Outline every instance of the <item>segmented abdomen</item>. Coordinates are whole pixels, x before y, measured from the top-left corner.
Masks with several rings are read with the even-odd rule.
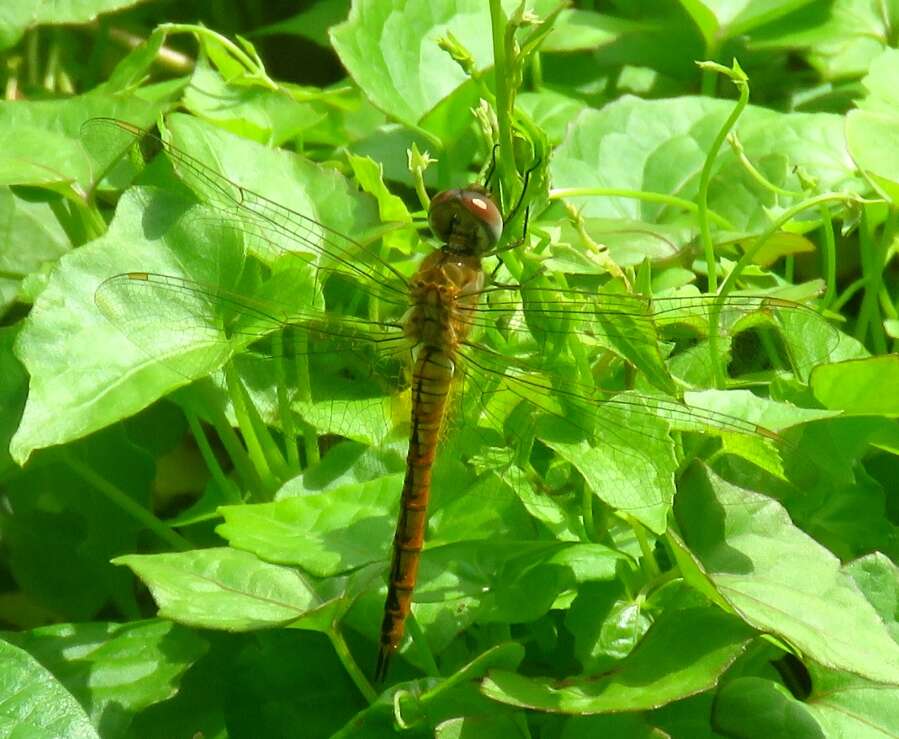
[[[425,533],[431,482],[431,471],[442,426],[449,392],[454,372],[454,363],[451,355],[445,351],[423,346],[415,363],[412,386],[412,422],[405,477],[397,526],[394,541],[387,596],[382,624],[375,679],[381,681],[385,676],[390,657],[400,643],[404,632],[404,624],[410,610]]]

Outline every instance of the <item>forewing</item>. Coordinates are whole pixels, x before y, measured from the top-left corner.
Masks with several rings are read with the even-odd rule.
[[[533,465],[536,447],[548,447],[580,473],[593,493],[614,509],[628,512],[655,532],[662,533],[675,490],[676,454],[670,431],[675,430],[722,436],[741,435],[760,448],[781,441],[777,433],[752,420],[694,405],[661,395],[648,395],[630,391],[607,393],[577,379],[577,368],[573,365],[550,374],[530,367],[527,362],[506,358],[473,345],[465,347],[461,355],[465,386],[465,400],[484,427],[491,429],[495,445],[513,449],[505,455],[507,472],[522,486],[529,482],[513,468]],[[544,478],[548,469],[535,471]]]
[[[237,231],[251,254],[272,268],[283,258],[313,263],[323,276],[337,271],[356,281],[358,290],[383,303],[402,307],[406,302],[405,280],[380,254],[376,246],[353,239],[307,215],[331,207],[344,221],[361,226],[365,219],[355,217],[354,211],[363,208],[346,189],[346,184],[341,178],[287,152],[279,152],[284,168],[296,182],[304,182],[317,189],[315,204],[294,187],[295,208],[287,207],[221,174],[229,147],[228,135],[204,126],[184,115],[170,118],[169,136],[163,139],[123,121],[101,118],[89,120],[82,129],[82,140],[98,165],[97,179],[122,180],[146,159],[163,152],[178,176],[196,196],[211,208],[188,217],[212,220],[217,228]],[[170,142],[176,135],[199,157],[189,153]]]
[[[809,306],[773,295],[732,295],[725,297],[693,294],[656,298],[637,295],[545,287],[523,287],[519,289],[487,288],[482,305],[465,313],[465,320],[473,326],[502,335],[519,355],[530,354],[532,367],[543,358],[564,354],[595,353],[596,347],[609,349],[641,371],[652,385],[668,395],[678,393],[668,362],[672,350],[691,345],[690,371],[699,384],[708,383],[715,375],[715,363],[725,369],[731,359],[734,339],[751,339],[764,345],[759,348],[768,354],[768,366],[790,368],[804,382],[813,367],[828,360],[839,343],[839,334],[822,316]]]
[[[407,352],[403,333],[397,326],[348,317],[338,317],[314,307],[297,309],[269,299],[257,299],[213,285],[170,275],[138,272],[119,274],[104,281],[94,297],[101,312],[143,352],[147,361],[172,374],[179,385],[211,374],[234,357],[250,392],[271,393],[280,384],[289,393],[291,406],[322,433],[335,433],[358,438],[353,424],[365,419],[364,428],[381,427],[380,436],[388,431],[389,399],[404,388]],[[279,273],[273,280],[304,285],[287,273]],[[268,294],[278,291],[271,282],[261,288]],[[375,434],[362,433],[366,439]]]
[[[790,369],[803,381],[813,366],[828,359],[839,342],[839,333],[810,307],[772,295],[737,295],[726,297],[691,295],[653,299],[632,295],[597,293],[541,287],[522,289],[520,297],[508,288],[489,289],[480,312],[468,312],[467,321],[482,330],[487,343],[506,340],[504,350],[492,350],[475,339],[461,351],[467,398],[480,409],[481,422],[493,429],[497,444],[525,450],[506,455],[507,468],[522,488],[534,490],[533,482],[558,473],[550,467],[520,475],[514,470],[531,467],[546,447],[580,474],[593,493],[613,508],[630,514],[657,533],[663,532],[674,494],[678,460],[671,430],[721,437],[731,450],[780,474],[779,450],[787,444],[776,431],[819,416],[735,389],[709,394],[688,393],[689,403],[680,399],[684,381],[705,388],[714,380],[711,351],[720,350],[720,369],[726,372],[733,347],[754,332],[762,335],[761,350],[770,352],[766,368],[778,371]],[[625,384],[612,391],[597,384],[608,364],[601,360],[607,349],[630,363],[661,392],[634,392]],[[735,379],[736,387],[752,383]]]

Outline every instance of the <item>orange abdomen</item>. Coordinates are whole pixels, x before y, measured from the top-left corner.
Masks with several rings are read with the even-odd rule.
[[[380,637],[378,660],[375,679],[381,681],[385,676],[390,656],[400,644],[404,631],[404,623],[410,611],[412,594],[415,587],[426,527],[432,468],[454,371],[451,357],[441,350],[425,347],[416,361],[412,389],[412,421],[406,471],[394,541],[388,588]]]
[[[436,252],[427,258],[411,283],[413,307],[407,320],[406,333],[416,352],[412,383],[411,429],[405,478],[396,530],[380,639],[375,679],[380,682],[385,677],[390,657],[400,644],[411,605],[426,528],[432,468],[445,417],[448,398],[455,373],[455,360],[459,344],[468,334],[473,306],[483,285],[483,275],[478,257],[462,257],[444,252]]]

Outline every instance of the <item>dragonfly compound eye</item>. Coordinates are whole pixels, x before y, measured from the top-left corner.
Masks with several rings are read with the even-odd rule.
[[[432,199],[429,209],[429,223],[435,235],[449,247],[451,251],[481,255],[490,250],[498,241],[502,233],[503,223],[499,210],[487,191],[479,187],[473,186],[468,188],[448,190],[439,193]]]

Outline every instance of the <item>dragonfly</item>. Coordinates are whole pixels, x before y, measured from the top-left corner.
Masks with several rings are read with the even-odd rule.
[[[431,201],[427,219],[440,244],[409,274],[389,260],[377,243],[364,243],[241,185],[177,146],[127,122],[96,118],[85,125],[86,134],[113,152],[137,147],[161,155],[205,207],[196,222],[221,235],[236,236],[267,279],[265,297],[180,275],[135,270],[110,276],[96,289],[95,302],[104,315],[138,347],[155,357],[154,327],[166,320],[188,348],[202,347],[194,364],[175,348],[177,366],[186,383],[241,356],[300,362],[290,409],[304,423],[351,436],[352,419],[317,421],[309,398],[318,375],[362,367],[349,382],[378,388],[374,398],[404,394],[408,400],[408,445],[374,677],[384,681],[390,660],[403,641],[424,544],[433,467],[453,429],[469,423],[500,431],[497,446],[508,446],[505,471],[517,481],[533,477],[535,448],[545,452],[553,435],[612,448],[627,468],[650,464],[632,440],[670,439],[670,429],[716,435],[739,434],[764,443],[780,441],[778,434],[753,420],[685,403],[666,366],[671,348],[684,337],[695,339],[711,326],[723,350],[740,325],[767,326],[774,332],[785,323],[829,326],[811,307],[769,294],[719,296],[692,294],[657,297],[591,288],[574,288],[542,278],[511,284],[498,282],[483,268],[502,240],[503,217],[488,189],[475,185],[439,192]],[[610,356],[646,377],[640,392],[626,386],[608,390],[595,381]],[[779,342],[787,365],[801,375],[831,351],[833,339],[825,339],[819,349]],[[287,298],[293,274],[313,274],[310,293]],[[604,499],[610,506],[639,516],[638,505],[615,501],[613,492]],[[709,357],[705,348],[692,356],[695,363]],[[396,422],[383,410],[385,427]]]

